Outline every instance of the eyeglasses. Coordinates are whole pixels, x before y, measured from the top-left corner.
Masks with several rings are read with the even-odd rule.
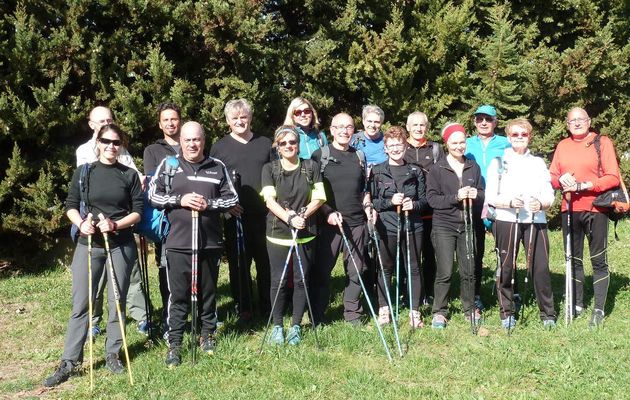
[[[303,115],[307,116],[312,114],[313,111],[309,108],[308,108],[300,110],[301,109],[298,109],[294,110],[293,115],[297,117]]]
[[[106,146],[107,146],[111,144],[116,147],[117,147],[121,146],[122,142],[121,140],[116,139],[112,140],[112,139],[111,139],[102,138],[98,139],[100,143]]]
[[[391,150],[397,149],[401,149],[405,147],[405,144],[391,144],[393,145],[389,145],[385,146],[389,149],[393,149]]]
[[[494,117],[486,116],[475,116],[474,120],[475,120],[476,123],[481,123],[484,121],[491,123],[495,121],[495,119]]]
[[[515,138],[527,138],[531,135],[530,134],[525,132],[523,133],[514,133],[510,134],[510,137]]]
[[[281,141],[277,144],[281,147],[284,147],[288,145],[293,146],[297,145],[297,140],[289,140],[287,141]]]
[[[573,118],[575,119],[567,120],[568,124],[573,125],[585,123],[591,119],[589,118]]]
[[[356,128],[352,125],[348,125],[346,126],[340,125],[336,125],[338,126],[333,126],[331,127],[337,130],[343,130],[347,131],[349,130],[353,130]]]

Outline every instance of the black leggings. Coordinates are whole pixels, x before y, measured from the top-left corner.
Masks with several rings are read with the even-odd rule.
[[[279,281],[286,266],[287,257],[290,247],[267,242],[267,249],[269,257],[271,272],[271,284],[270,297],[272,302],[279,291],[276,305],[273,310],[273,321],[274,325],[283,325],[283,316],[286,305],[288,272],[286,270],[284,274],[283,282]],[[289,260],[293,266],[293,302],[292,325],[300,325],[307,304],[306,298],[304,281],[295,251],[294,250]],[[301,244],[297,247],[303,270],[304,276],[308,277],[313,258],[314,239],[307,243]]]

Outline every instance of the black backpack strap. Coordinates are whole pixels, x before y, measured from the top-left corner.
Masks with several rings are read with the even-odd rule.
[[[88,212],[88,205],[89,183],[89,179],[93,164],[89,163],[86,163],[81,166],[81,170],[79,178],[80,202],[80,211],[84,211],[86,215],[81,215],[82,219],[86,217]]]
[[[322,147],[321,148],[320,169],[320,173],[321,171],[322,175],[330,159],[330,149],[329,145],[327,145]]]
[[[314,173],[313,168],[314,161],[310,159],[301,159],[300,164],[301,173],[305,175],[307,182],[310,187],[312,187],[314,183],[313,180]]]
[[[277,186],[277,183],[279,178],[281,174],[281,166],[280,161],[281,160],[277,159],[271,161],[272,171],[272,179],[274,183],[274,186]]]

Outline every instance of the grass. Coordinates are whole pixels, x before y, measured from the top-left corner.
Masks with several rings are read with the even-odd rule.
[[[103,338],[96,342],[95,391],[90,395],[88,373],[74,378],[52,390],[43,389],[40,382],[54,370],[61,353],[70,305],[70,272],[61,266],[42,273],[0,278],[0,398],[58,398],[159,399],[182,398],[256,399],[329,398],[373,399],[429,398],[482,399],[525,398],[529,399],[622,398],[630,391],[630,361],[629,320],[626,313],[630,306],[630,267],[627,261],[630,256],[630,224],[623,220],[618,229],[623,241],[615,242],[610,236],[609,261],[612,273],[604,328],[597,331],[587,329],[588,318],[581,318],[565,329],[561,318],[555,331],[542,330],[535,304],[530,300],[524,318],[510,337],[501,329],[496,300],[491,293],[494,260],[489,237],[482,297],[488,308],[484,325],[490,330],[487,337],[473,336],[459,309],[459,301],[453,300],[451,323],[445,331],[437,331],[427,328],[412,333],[403,323],[400,330],[406,355],[401,359],[396,355],[391,327],[384,330],[396,361],[389,364],[372,322],[357,330],[338,320],[318,331],[323,350],[318,352],[313,332],[305,326],[303,343],[295,348],[265,346],[263,354],[258,354],[265,321],[260,321],[252,332],[236,331],[228,289],[226,268],[222,265],[220,287],[221,296],[220,315],[225,322],[215,356],[202,356],[196,366],[191,366],[188,352],[184,351],[184,364],[173,370],[167,370],[162,362],[167,349],[164,343],[146,346],[145,338],[136,332],[132,321],[127,328],[135,386],[129,387],[126,375],[114,376],[104,368]],[[564,280],[564,261],[560,234],[552,231],[552,277],[557,311],[561,317]],[[335,299],[330,315],[341,316],[341,269],[335,268]],[[151,267],[152,299],[159,300],[156,269]],[[587,265],[586,296],[592,296],[590,265]],[[524,262],[521,250],[521,283]]]

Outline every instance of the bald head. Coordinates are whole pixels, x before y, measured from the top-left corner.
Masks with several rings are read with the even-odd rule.
[[[194,121],[190,121],[181,126],[180,141],[182,153],[183,156],[187,161],[196,163],[202,161],[204,157],[205,134],[202,125]]]
[[[567,120],[566,118],[567,127],[573,137],[577,139],[580,139],[585,137],[589,134],[591,125],[591,120],[587,112],[583,108],[577,107],[573,107],[567,114]]]
[[[330,129],[333,136],[333,146],[339,149],[345,150],[349,147],[349,143],[352,136],[354,132],[354,122],[352,118],[349,114],[345,113],[339,113],[333,117]]]
[[[89,114],[88,123],[89,127],[93,132],[93,137],[95,137],[102,126],[113,123],[113,116],[111,111],[109,108],[102,106],[98,106],[93,108]]]

